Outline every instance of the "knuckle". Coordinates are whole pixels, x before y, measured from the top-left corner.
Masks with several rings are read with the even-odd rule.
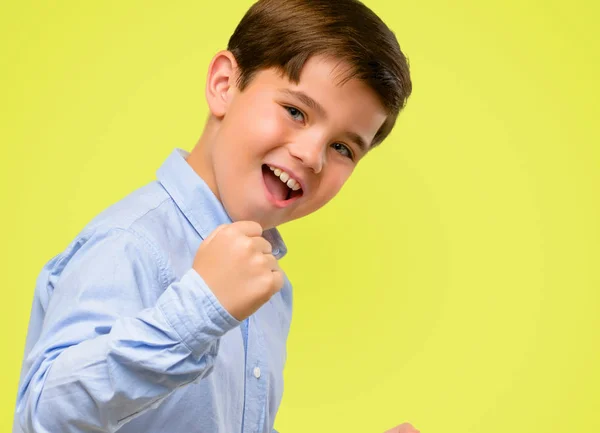
[[[239,237],[237,241],[239,246],[245,251],[248,251],[252,249],[252,242],[250,238],[241,236],[243,237]]]
[[[264,245],[264,249],[269,253],[272,253],[273,249],[273,248],[270,242],[263,238],[262,240]]]
[[[265,259],[265,264],[268,265],[269,269],[272,270],[276,269],[277,264],[276,261],[276,260],[273,255],[269,254],[263,254],[263,255]]]
[[[235,230],[232,225],[222,225],[220,230],[218,234],[228,237],[232,236],[235,231]]]
[[[268,257],[264,254],[256,254],[254,259],[255,263],[255,265],[261,267],[259,268],[264,268],[268,266],[269,265],[268,261]]]

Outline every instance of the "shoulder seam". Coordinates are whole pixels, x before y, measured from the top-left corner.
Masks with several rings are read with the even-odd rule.
[[[156,205],[137,217],[126,226],[107,226],[105,229],[107,233],[114,231],[119,231],[131,234],[143,244],[143,248],[153,257],[158,267],[160,282],[161,286],[160,289],[164,289],[168,284],[167,270],[166,261],[156,245],[146,236],[133,228],[132,226],[149,213],[157,209],[172,199],[170,197],[166,197]],[[97,226],[91,234],[92,235],[102,228]]]
[[[163,256],[154,242],[153,242],[146,236],[131,227],[142,218],[152,211],[156,210],[167,202],[172,200],[170,196],[167,196],[153,208],[149,209],[130,223],[127,230],[142,241],[146,246],[154,257],[159,268],[160,283],[161,285],[160,289],[166,288],[168,282],[166,261],[165,261]]]

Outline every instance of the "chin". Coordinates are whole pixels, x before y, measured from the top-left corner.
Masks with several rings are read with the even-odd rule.
[[[264,228],[266,224],[271,224],[268,218],[262,217],[259,213],[250,211],[252,204],[244,200],[244,197],[234,197],[231,204],[226,199],[222,201],[225,210],[233,222],[242,221],[253,221],[259,223]]]

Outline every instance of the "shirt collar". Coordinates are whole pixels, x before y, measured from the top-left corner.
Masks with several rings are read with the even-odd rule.
[[[157,179],[171,197],[203,240],[219,225],[232,223],[232,221],[221,203],[205,182],[192,168],[185,159],[189,153],[181,149],[175,149],[157,171]],[[280,260],[287,252],[287,248],[280,234],[276,228],[272,228],[263,232],[263,237],[271,243],[273,250],[273,255]]]

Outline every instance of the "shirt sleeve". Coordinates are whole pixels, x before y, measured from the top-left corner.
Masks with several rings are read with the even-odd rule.
[[[191,269],[179,280],[161,290],[161,284],[166,278],[156,251],[147,241],[135,233],[123,230],[112,230],[107,233],[93,235],[60,264],[50,297],[40,337],[26,359],[23,379],[17,396],[17,415],[24,432],[51,433],[69,433],[94,431],[113,432],[144,411],[159,404],[176,389],[206,376],[211,372],[219,346],[220,337],[241,323],[225,310],[197,272]]]

